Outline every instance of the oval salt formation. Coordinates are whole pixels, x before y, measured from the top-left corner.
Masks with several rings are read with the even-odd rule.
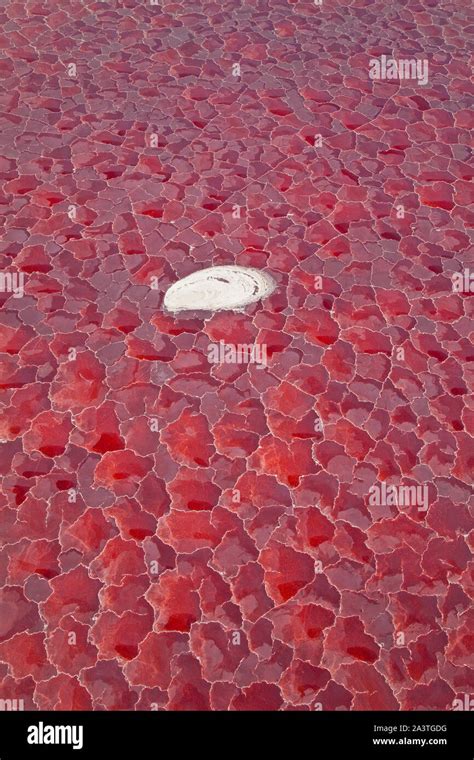
[[[267,296],[272,293],[276,286],[273,277],[257,269],[232,265],[222,265],[199,270],[187,276],[170,286],[164,297],[164,307],[171,312],[175,312],[187,310],[205,310],[209,311],[230,310],[238,310]]]

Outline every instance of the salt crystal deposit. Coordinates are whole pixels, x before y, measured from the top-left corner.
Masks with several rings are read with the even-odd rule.
[[[197,271],[176,282],[167,290],[164,300],[164,306],[168,311],[175,312],[193,310],[217,311],[222,310],[239,310],[248,305],[266,297],[272,293],[275,288],[276,284],[271,276],[257,269],[232,265],[225,265],[211,267]]]

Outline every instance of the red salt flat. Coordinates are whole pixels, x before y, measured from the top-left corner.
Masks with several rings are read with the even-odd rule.
[[[448,710],[472,688],[471,550],[472,510],[472,262],[469,233],[473,173],[469,161],[470,96],[465,8],[365,3],[318,7],[298,2],[259,9],[162,7],[59,2],[8,3],[0,16],[4,156],[0,158],[1,274],[24,276],[23,293],[1,291],[0,531],[4,541],[0,569],[0,699],[22,698],[28,710]],[[278,285],[270,297],[236,312],[191,311],[177,316],[163,311],[164,292],[180,278],[209,266],[237,264],[267,271]],[[371,80],[368,59],[384,53],[387,28],[394,46],[429,61],[429,82]],[[380,485],[426,486],[428,509],[369,503],[369,490]],[[209,363],[209,345],[266,346],[266,365]]]

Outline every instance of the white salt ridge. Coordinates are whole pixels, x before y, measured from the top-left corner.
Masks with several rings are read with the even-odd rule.
[[[270,275],[254,268],[231,265],[222,265],[199,270],[181,279],[169,287],[164,298],[164,306],[168,311],[175,312],[194,310],[216,311],[227,310],[240,310],[247,305],[258,301],[268,296],[274,291],[276,284]]]

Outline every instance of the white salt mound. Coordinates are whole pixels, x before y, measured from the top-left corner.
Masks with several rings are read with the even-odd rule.
[[[223,310],[240,310],[247,305],[266,297],[274,291],[276,284],[271,276],[257,269],[233,265],[223,265],[210,267],[193,273],[172,284],[164,295],[164,307],[169,311],[174,312],[196,310],[218,311]]]

